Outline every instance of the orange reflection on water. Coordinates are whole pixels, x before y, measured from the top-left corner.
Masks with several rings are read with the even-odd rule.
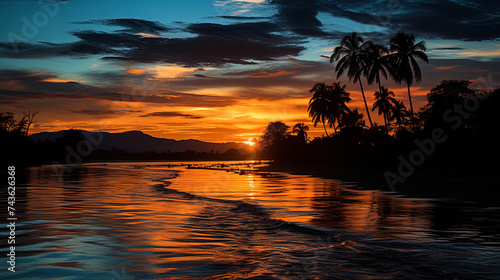
[[[380,191],[368,190],[355,190],[346,188],[341,181],[324,179],[310,176],[282,174],[276,174],[270,177],[253,174],[239,175],[223,171],[203,170],[185,170],[181,177],[174,179],[171,188],[205,197],[227,200],[248,201],[252,203],[262,205],[271,210],[273,218],[283,219],[289,222],[297,222],[322,227],[340,229],[352,232],[369,232],[378,234],[382,236],[392,235],[393,236],[414,234],[420,228],[424,234],[430,225],[424,210],[432,206],[427,202],[419,200],[402,199],[384,194]]]
[[[167,275],[197,266],[224,265],[250,265],[262,259],[272,260],[269,266],[283,258],[275,257],[289,251],[300,250],[309,251],[310,247],[297,244],[295,233],[291,230],[279,231],[279,234],[268,234],[284,226],[281,221],[323,228],[370,234],[383,237],[400,236],[423,238],[429,226],[429,218],[422,210],[429,205],[423,202],[387,196],[377,191],[362,191],[345,189],[340,181],[284,173],[239,175],[226,171],[177,168],[181,170],[180,177],[167,179],[172,173],[171,169],[164,167],[145,167],[138,164],[140,168],[133,166],[86,166],[74,169],[59,181],[50,168],[31,168],[26,214],[31,220],[39,222],[25,227],[37,232],[29,240],[27,252],[34,255],[50,252],[72,252],[62,256],[57,265],[91,270],[127,267],[132,270]],[[264,274],[268,268],[264,266],[251,272],[257,276]],[[248,277],[249,273],[236,272],[225,275],[233,277]],[[310,239],[315,245],[316,237],[302,236]],[[308,252],[309,256],[315,257],[314,252]],[[93,256],[86,259],[80,256]],[[320,245],[327,248],[331,245]]]

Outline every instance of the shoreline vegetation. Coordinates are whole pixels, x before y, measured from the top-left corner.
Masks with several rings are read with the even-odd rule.
[[[474,201],[490,205],[500,205],[495,195],[500,187],[498,130],[500,126],[500,116],[496,111],[500,106],[500,88],[485,90],[477,90],[470,87],[473,82],[466,80],[445,80],[431,89],[427,96],[427,104],[415,113],[412,102],[411,85],[422,80],[422,74],[417,61],[428,62],[424,41],[416,43],[413,35],[400,32],[391,39],[388,46],[380,45],[365,40],[355,33],[345,37],[333,51],[330,62],[337,62],[335,69],[338,78],[344,74],[355,84],[359,84],[369,124],[365,124],[364,115],[356,109],[349,109],[350,95],[345,86],[338,82],[332,84],[316,83],[310,91],[312,96],[309,103],[308,112],[314,126],[321,124],[325,132],[324,136],[310,140],[307,135],[309,128],[305,123],[297,123],[292,128],[280,121],[270,122],[257,144],[265,158],[273,159],[276,163],[268,170],[277,170],[359,182],[362,186],[397,192],[414,197],[456,198],[465,201]],[[409,111],[403,101],[397,99],[394,93],[382,85],[382,77],[407,86]],[[363,87],[365,81],[369,84],[377,83],[379,89],[374,93],[375,101],[370,110]],[[385,122],[380,125],[372,121],[370,114],[373,110],[382,116]]]
[[[385,47],[363,39],[357,33],[345,37],[335,49],[331,57],[331,63],[336,62],[335,70],[337,78],[345,74],[355,84],[360,86],[366,112],[348,107],[352,95],[346,91],[346,85],[336,82],[330,85],[318,82],[310,90],[311,97],[307,111],[314,126],[321,125],[325,134],[310,140],[308,136],[309,127],[304,123],[298,123],[291,127],[279,120],[270,122],[257,142],[254,152],[231,149],[223,153],[200,153],[192,150],[179,153],[129,153],[122,150],[94,150],[81,144],[86,142],[80,130],[72,129],[65,132],[63,137],[53,141],[35,142],[27,137],[36,113],[28,112],[19,123],[11,112],[0,113],[0,165],[32,166],[57,163],[68,163],[68,146],[73,151],[81,151],[81,157],[76,163],[111,160],[132,161],[181,160],[273,160],[274,164],[263,170],[289,172],[359,182],[361,186],[389,191],[394,191],[414,197],[458,198],[464,201],[475,201],[489,205],[500,205],[495,195],[500,186],[498,130],[500,126],[500,89],[478,90],[470,87],[472,82],[467,80],[445,80],[431,89],[427,95],[427,104],[417,111],[413,108],[411,86],[423,78],[417,61],[428,62],[424,41],[416,43],[414,36],[403,33],[396,34]],[[383,85],[383,79],[392,79],[397,83],[407,85],[408,96],[400,101],[392,91]],[[370,107],[366,100],[363,83],[379,85],[375,94],[375,103]],[[383,124],[374,123],[370,115],[376,111],[384,120]],[[406,98],[410,107],[405,107]],[[365,123],[364,113],[369,123]]]

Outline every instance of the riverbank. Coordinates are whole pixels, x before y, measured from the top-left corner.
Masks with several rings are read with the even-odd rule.
[[[497,194],[500,187],[500,172],[491,165],[485,164],[457,162],[450,163],[437,162],[420,167],[402,183],[396,183],[392,190],[384,177],[386,169],[376,168],[340,168],[331,166],[309,165],[295,165],[279,163],[274,163],[259,170],[273,172],[284,172],[299,175],[309,175],[329,179],[338,179],[350,184],[354,183],[352,188],[361,189],[374,189],[414,198],[422,198],[437,199],[454,203],[464,203],[484,207],[500,207],[500,199]]]

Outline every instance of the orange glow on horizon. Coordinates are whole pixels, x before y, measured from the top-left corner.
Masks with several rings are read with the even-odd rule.
[[[243,142],[246,144],[250,146],[251,147],[253,147],[256,143],[251,139],[247,140],[249,141]]]

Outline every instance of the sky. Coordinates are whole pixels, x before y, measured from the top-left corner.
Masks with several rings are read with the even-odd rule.
[[[245,0],[171,0],[167,1],[23,0],[12,1],[0,0],[0,112],[12,112],[19,118],[29,111],[37,111],[37,127],[30,130],[30,134],[45,131],[56,131],[73,128],[94,131],[120,132],[138,130],[156,137],[175,139],[194,139],[213,142],[244,142],[260,135],[270,121],[282,121],[291,126],[300,122],[309,125],[311,138],[324,134],[322,126],[313,127],[307,111],[311,88],[318,82],[346,84],[353,100],[347,105],[352,109],[357,108],[366,115],[359,87],[344,77],[336,78],[335,64],[329,64],[329,56],[344,36],[356,31],[366,40],[385,45],[399,31],[414,34],[417,41],[426,42],[429,65],[421,61],[423,80],[412,87],[414,108],[418,109],[426,104],[426,94],[441,81],[447,79],[470,79],[474,88],[481,89],[499,86],[500,79],[500,5],[498,1],[474,0],[435,1],[361,0]],[[406,86],[383,80],[383,84],[396,93],[396,98],[408,103]],[[364,79],[368,105],[374,104],[373,94],[377,89],[376,85],[367,86]],[[375,122],[384,123],[374,110],[371,115]]]

